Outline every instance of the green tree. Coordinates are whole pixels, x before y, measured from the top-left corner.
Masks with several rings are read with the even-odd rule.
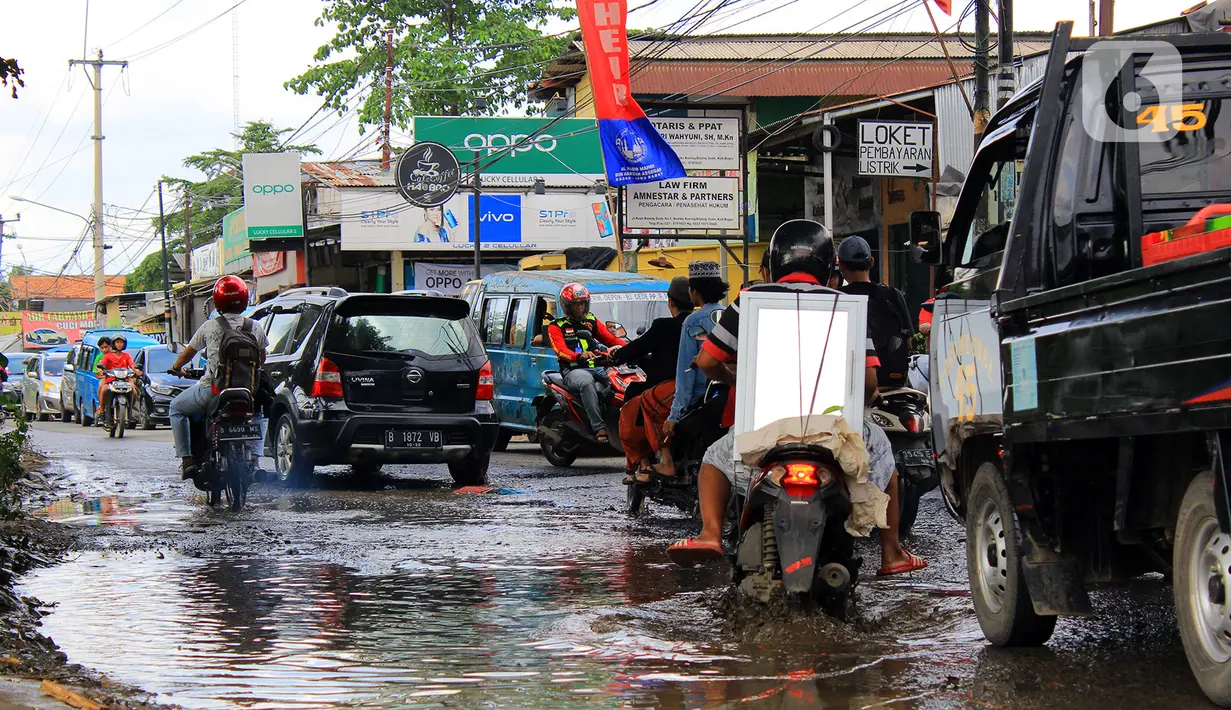
[[[0,86],[11,86],[11,95],[15,100],[18,96],[18,88],[25,86],[24,80],[20,76],[26,72],[18,64],[17,59],[0,57]]]
[[[328,0],[317,25],[336,24],[338,33],[315,53],[315,65],[284,85],[299,94],[317,93],[328,108],[344,113],[351,95],[359,93],[359,128],[383,123],[385,96],[384,81],[389,29],[393,29],[394,60],[392,75],[394,124],[405,129],[413,115],[493,114],[508,107],[520,107],[526,104],[526,87],[541,75],[541,66],[566,50],[569,38],[543,34],[542,27],[548,20],[569,20],[576,14],[571,1],[551,0]]]
[[[169,253],[184,253],[185,197],[190,199],[192,248],[209,243],[220,237],[223,216],[242,206],[243,183],[242,168],[242,153],[295,151],[301,154],[320,154],[315,145],[283,145],[282,137],[292,129],[276,129],[268,122],[254,121],[247,123],[238,135],[240,147],[236,149],[220,148],[189,156],[183,161],[183,165],[204,175],[203,180],[163,176],[164,192],[173,200],[179,199],[178,208],[169,207],[166,215],[167,247]],[[162,286],[162,256],[160,250],[147,255],[126,278],[126,292],[160,290]],[[155,217],[151,220],[153,228],[157,231],[159,219]]]

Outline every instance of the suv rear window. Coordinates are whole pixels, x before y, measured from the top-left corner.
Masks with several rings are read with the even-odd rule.
[[[407,353],[429,358],[436,358],[463,355],[474,357],[483,355],[484,351],[471,320],[464,317],[457,320],[428,315],[388,314],[351,314],[334,317],[327,334],[325,346],[328,351],[359,355],[378,355],[384,353]]]

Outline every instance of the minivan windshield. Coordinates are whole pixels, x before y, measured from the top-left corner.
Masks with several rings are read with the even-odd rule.
[[[654,319],[670,316],[665,292],[643,292],[599,293],[592,294],[590,309],[597,319],[604,322],[617,322],[625,327],[628,337],[632,338],[645,332]]]
[[[63,358],[46,358],[44,362],[44,372],[46,375],[57,376],[61,376],[63,373],[66,360]]]
[[[381,314],[350,314],[343,316],[335,316],[329,328],[325,346],[327,350],[338,353],[362,355],[374,355],[402,353],[431,358],[465,355],[470,357],[481,356],[484,352],[472,322],[467,318],[455,320],[427,315]]]

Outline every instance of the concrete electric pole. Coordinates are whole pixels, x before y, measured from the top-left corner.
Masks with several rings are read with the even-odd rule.
[[[95,95],[94,104],[94,175],[93,232],[94,270],[94,298],[96,307],[105,297],[104,254],[103,197],[102,142],[104,136],[102,132],[102,70],[104,66],[118,66],[123,70],[127,65],[127,61],[103,60],[103,52],[99,49],[96,59],[69,60],[70,68],[76,65],[89,65],[93,70],[92,76],[88,73]]]
[[[382,143],[382,170],[389,170],[391,166],[392,73],[394,58],[394,32],[392,25],[387,31],[387,52],[385,72],[385,101]],[[395,250],[391,252],[390,271],[390,292],[396,292],[405,289],[405,276],[403,256],[401,250]]]
[[[1100,0],[1099,6],[1098,33],[1099,36],[1106,36],[1111,35],[1114,31],[1114,24],[1113,20],[1114,10],[1114,0]]]
[[[3,240],[7,238],[13,238],[4,234],[4,228],[6,224],[14,222],[20,221],[20,215],[19,213],[15,219],[5,219],[1,213],[0,215],[0,254],[2,254]],[[0,258],[0,279],[3,279],[2,262],[2,258]]]

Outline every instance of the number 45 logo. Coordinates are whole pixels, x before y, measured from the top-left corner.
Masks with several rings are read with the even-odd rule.
[[[954,395],[957,406],[957,420],[964,422],[973,421],[978,412],[979,402],[977,367],[976,363],[971,362],[957,365],[954,380]]]

